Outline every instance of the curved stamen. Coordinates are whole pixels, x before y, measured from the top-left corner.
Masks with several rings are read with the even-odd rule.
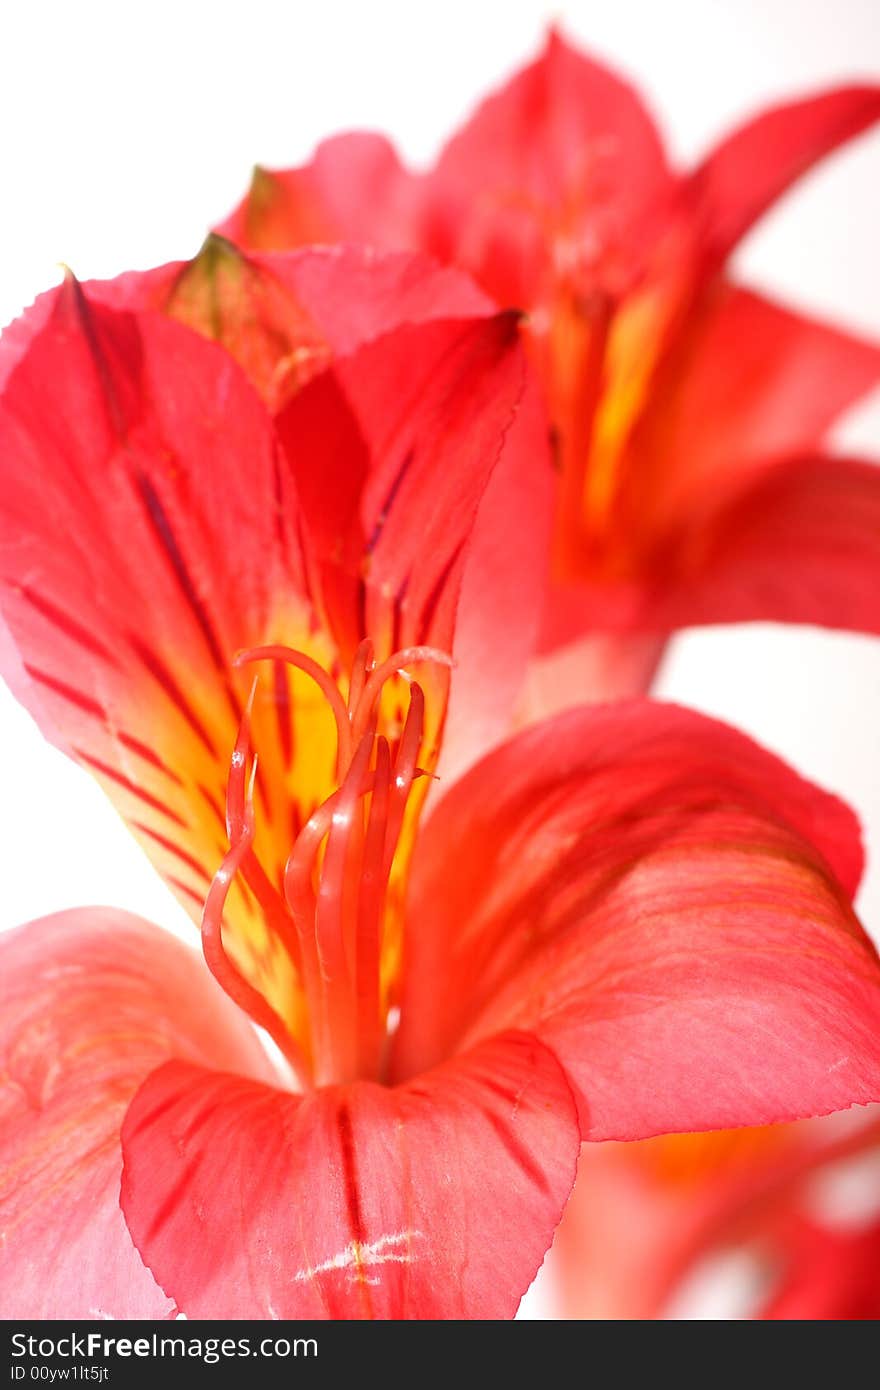
[[[247,763],[250,752],[250,738],[251,718],[258,681],[255,676],[241,719],[231,760],[226,795],[226,822],[230,845],[235,845],[243,833],[245,822],[247,799]],[[283,901],[250,844],[240,864],[244,877],[291,958],[298,965],[298,943]]]
[[[236,654],[233,664],[239,666],[266,659],[282,661],[302,671],[316,683],[328,702],[336,724],[338,744],[337,759],[340,769],[347,769],[352,756],[352,735],[348,710],[337,686],[328,673],[312,658],[305,653],[279,644],[272,644],[247,649]]]
[[[375,1077],[379,1071],[382,1051],[383,1021],[380,1016],[380,970],[382,939],[382,918],[391,860],[386,863],[386,840],[388,828],[391,780],[390,748],[386,739],[380,736],[376,743],[376,763],[371,804],[364,844],[360,879],[361,891],[361,910],[357,924],[356,959],[356,996],[358,1059],[358,1074],[363,1077]]]
[[[373,669],[365,685],[352,720],[353,735],[355,742],[363,734],[375,703],[386,681],[393,675],[404,672],[405,667],[423,662],[428,662],[451,668],[454,663],[452,657],[439,649],[428,646],[420,646],[403,649],[395,653]]]
[[[361,740],[333,811],[320,875],[315,926],[319,954],[324,966],[327,991],[329,1030],[332,1038],[333,1074],[335,1080],[351,1080],[356,1075],[357,1057],[355,990],[356,927],[360,894],[359,851],[363,836],[363,817],[360,803],[365,791],[364,780],[368,772],[373,740],[368,734]]]
[[[361,697],[368,672],[372,669],[374,648],[370,639],[365,639],[359,644],[353,660],[350,680],[348,704],[349,715],[352,716],[357,707]]]
[[[414,681],[410,689],[410,703],[395,760],[390,795],[386,844],[386,864],[388,874],[400,834],[410,789],[419,769],[417,764],[424,728],[425,701],[423,691]]]
[[[248,756],[250,752],[250,736],[251,718],[259,677],[254,677],[248,698],[242,714],[231,759],[226,798],[226,826],[230,844],[236,843],[244,832],[248,792],[246,769]]]
[[[309,999],[314,1055],[321,1070],[319,1079],[339,1079],[339,1067],[351,1072],[353,1040],[348,1034],[355,1021],[352,1003],[352,982],[345,950],[344,903],[345,868],[355,805],[371,789],[372,778],[367,774],[372,738],[362,739],[342,786],[315,811],[297,838],[284,872],[284,893],[299,934],[306,991]],[[313,869],[325,837],[328,842],[321,871],[318,895],[313,888]]]
[[[233,881],[251,845],[254,832],[253,803],[253,782],[256,766],[254,761],[239,839],[230,848],[214,878],[204,907],[201,926],[201,937],[204,956],[209,969],[225,993],[271,1036],[288,1061],[300,1085],[305,1089],[311,1089],[311,1082],[304,1056],[279,1015],[265,999],[244,977],[226,953],[222,937],[222,919],[227,897]]]

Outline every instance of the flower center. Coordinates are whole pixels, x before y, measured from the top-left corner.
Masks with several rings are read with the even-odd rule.
[[[425,729],[425,701],[421,686],[411,681],[405,723],[394,745],[379,731],[383,693],[388,683],[416,663],[452,664],[445,654],[427,646],[405,649],[376,665],[370,641],[359,646],[352,665],[347,701],[328,672],[307,654],[280,645],[254,648],[237,656],[237,666],[263,660],[284,661],[308,675],[320,689],[334,718],[337,736],[337,785],[296,835],[283,875],[283,894],[276,890],[254,854],[254,788],[259,758],[251,747],[250,725],[256,679],[239,728],[227,785],[226,816],[230,847],[213,881],[202,917],[202,943],[207,964],[225,992],[274,1038],[304,1087],[381,1077],[393,1005],[393,969],[385,968],[395,952],[394,919],[400,916],[412,827],[422,799],[411,794],[414,784],[427,773],[418,765]],[[307,1018],[299,1036],[244,975],[223,943],[223,914],[230,887],[240,872],[260,906],[276,946],[288,954],[305,994]]]

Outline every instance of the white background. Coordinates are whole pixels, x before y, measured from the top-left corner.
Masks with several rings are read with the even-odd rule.
[[[715,137],[758,105],[807,88],[880,71],[880,16],[875,0],[617,0],[612,4],[469,0],[442,4],[358,2],[214,4],[9,4],[0,23],[1,323],[14,315],[69,262],[80,277],[107,275],[194,253],[206,228],[238,200],[254,162],[278,166],[304,159],[319,137],[350,125],[387,129],[410,159],[425,162],[483,91],[533,54],[550,19],[631,75],[648,95],[678,160],[691,160]],[[680,638],[662,676],[661,693],[735,721],[854,804],[866,820],[873,867],[861,902],[866,921],[880,936],[880,640],[768,626],[703,630]],[[184,916],[151,872],[92,782],[41,741],[32,723],[4,691],[0,696],[0,924],[5,926],[66,905],[111,901],[172,925]],[[866,332],[880,333],[880,282],[878,276],[880,137],[872,136],[828,162],[762,224],[739,256],[742,271],[762,287]],[[879,452],[880,409],[876,401],[847,422],[845,442]]]

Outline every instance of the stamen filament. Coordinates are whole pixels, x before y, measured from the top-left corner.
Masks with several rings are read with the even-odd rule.
[[[247,763],[250,751],[250,735],[251,717],[258,681],[255,676],[241,720],[231,760],[226,799],[226,822],[230,845],[236,844],[244,832],[247,799],[246,780]],[[273,885],[249,842],[241,863],[241,871],[269,922],[297,967],[299,963],[298,941],[285,905],[279,893]]]
[[[342,773],[349,767],[352,754],[352,735],[348,710],[337,686],[330,676],[315,660],[304,653],[282,645],[273,644],[251,648],[237,653],[233,664],[239,666],[261,660],[280,660],[302,671],[316,683],[327,700],[335,721],[337,732],[337,764]]]
[[[349,715],[352,716],[359,703],[367,676],[367,672],[371,670],[373,665],[373,643],[368,639],[364,639],[359,645],[353,659],[349,690],[348,705]]]
[[[391,761],[388,741],[381,736],[376,742],[376,763],[371,804],[363,850],[360,879],[361,898],[357,929],[356,958],[356,1000],[358,1055],[358,1075],[369,1078],[378,1075],[382,1054],[384,1023],[380,1016],[380,968],[382,941],[382,918],[391,860],[386,865],[386,853],[391,777]]]
[[[238,840],[230,848],[214,878],[204,907],[201,926],[201,938],[205,960],[212,974],[226,994],[271,1036],[289,1063],[300,1085],[307,1091],[313,1085],[303,1053],[278,1014],[264,998],[244,977],[226,953],[222,937],[222,917],[230,887],[251,845],[254,831],[252,791],[254,774]]]
[[[353,737],[356,743],[365,730],[375,704],[385,683],[392,675],[402,672],[406,666],[424,662],[430,662],[451,668],[454,663],[448,654],[438,649],[427,646],[421,646],[402,649],[373,669],[367,681],[352,720]]]
[[[425,705],[424,695],[420,686],[414,682],[410,689],[410,703],[395,760],[391,786],[386,839],[386,872],[390,874],[391,864],[400,834],[410,789],[417,773],[417,762],[423,734]]]
[[[372,738],[368,735],[361,740],[331,816],[317,897],[315,926],[318,949],[324,972],[328,1040],[333,1060],[333,1078],[344,1082],[355,1078],[357,1067],[356,1049],[355,963],[350,961],[356,949],[356,917],[358,892],[346,902],[347,869],[363,835],[361,802],[372,749]]]
[[[343,785],[315,811],[298,836],[286,866],[284,878],[285,895],[299,935],[318,1082],[339,1079],[339,1064],[350,1074],[353,1064],[353,1039],[347,1035],[356,1025],[353,982],[346,957],[344,925],[341,914],[341,899],[348,842],[344,832],[350,827],[358,800],[372,787],[372,778],[367,774],[371,740],[363,739]],[[328,841],[321,870],[318,895],[313,888],[313,870],[325,837]]]

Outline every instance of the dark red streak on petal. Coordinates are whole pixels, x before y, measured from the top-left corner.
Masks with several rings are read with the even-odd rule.
[[[176,1094],[171,1094],[142,1114],[137,1115],[137,1119],[130,1123],[130,1134],[132,1138],[136,1138],[161,1119],[179,1103]]]
[[[88,714],[98,718],[119,743],[148,762],[178,785],[183,785],[179,776],[162,761],[153,749],[138,739],[113,727],[106,712],[99,702],[84,693],[25,662],[24,669],[33,680],[51,690],[55,694]]]
[[[293,730],[291,716],[290,694],[286,669],[283,663],[276,661],[273,665],[274,700],[277,722],[279,743],[285,768],[291,768],[293,756]]]
[[[117,665],[114,655],[91,633],[44,596],[27,586],[16,586],[16,591],[38,612],[62,633],[94,655],[98,656],[112,665]]]
[[[145,835],[192,870],[199,877],[210,883],[211,877],[199,861],[175,842],[152,828],[148,825],[137,821],[130,821],[131,827],[138,832]]]
[[[431,629],[437,609],[456,566],[461,558],[465,543],[464,539],[456,548],[438,577],[426,600],[421,617],[420,640],[425,641]],[[399,603],[403,603],[403,593],[399,598]]]
[[[186,822],[175,812],[159,799],[134,783],[117,770],[79,748],[72,748],[75,757],[115,783],[150,807],[171,820],[182,828],[187,828]]]
[[[378,516],[371,535],[365,547],[366,555],[372,554],[377,545],[400,487],[414,460],[415,451],[412,447],[407,453],[395,476]]]
[[[204,905],[204,894],[196,891],[182,880],[172,875],[165,875],[165,881],[176,890],[184,894],[195,903],[200,910]]]
[[[137,491],[144,505],[151,528],[165,551],[180,588],[204,638],[214,665],[224,678],[224,688],[234,716],[238,722],[242,714],[242,707],[237,695],[228,678],[228,668],[212,622],[202,603],[188,570],[168,516],[149,477],[140,470],[136,470],[133,479]]]
[[[362,575],[358,580],[355,600],[356,610],[356,628],[359,639],[363,637],[367,632],[367,587],[365,579]]]
[[[361,1206],[351,1114],[347,1102],[340,1102],[336,1117],[342,1160],[348,1218],[353,1235],[354,1253],[354,1267],[361,1292],[367,1317],[373,1318],[370,1293],[364,1272],[361,1255],[361,1248],[365,1242],[365,1228]]]
[[[201,631],[215,666],[220,671],[225,671],[226,664],[212,623],[199,598],[168,517],[150,479],[140,470],[136,470],[133,475],[134,485],[143,503],[151,528],[164,549],[185,598]]]
[[[535,1161],[527,1148],[509,1126],[504,1123],[498,1116],[487,1110],[485,1116],[505,1149],[531,1182],[544,1194],[549,1196],[551,1192],[550,1185],[543,1171]]]
[[[216,818],[225,838],[227,832],[227,828],[225,814],[219,802],[213,794],[206,788],[202,784],[198,784],[197,789],[203,799]]]
[[[86,694],[68,685],[54,677],[25,662],[23,667],[31,679],[51,690],[56,695],[74,705],[84,712],[97,718],[103,722],[107,720],[106,712],[101,704]]]
[[[94,367],[100,383],[104,402],[112,429],[122,445],[127,444],[128,426],[113,383],[112,375],[96,335],[91,309],[79,281],[68,272],[64,288],[71,296],[77,320],[86,340]]]
[[[123,732],[114,731],[116,737],[120,743],[131,751],[136,753],[165,775],[178,786],[183,786],[183,781],[176,772],[165,764],[155,751],[150,748],[139,740]]]
[[[201,1164],[201,1157],[197,1152],[197,1157],[178,1171],[176,1180],[172,1185],[163,1201],[156,1211],[146,1233],[146,1240],[151,1241],[160,1233],[170,1214],[174,1212],[181,1198],[181,1194],[185,1193]]]
[[[216,759],[219,755],[207,730],[192,708],[170,672],[158,656],[135,635],[130,633],[130,641],[136,653],[148,671],[158,683],[211,756]]]
[[[285,498],[282,474],[282,467],[289,467],[282,455],[281,450],[276,448],[273,460],[273,485],[275,513],[275,527],[276,537],[282,554],[287,555],[293,553],[300,556],[304,554],[302,533],[298,518],[294,523],[297,534],[295,544],[291,546],[287,532],[287,525],[290,519],[290,506]],[[302,584],[306,580],[301,573],[298,577]]]

